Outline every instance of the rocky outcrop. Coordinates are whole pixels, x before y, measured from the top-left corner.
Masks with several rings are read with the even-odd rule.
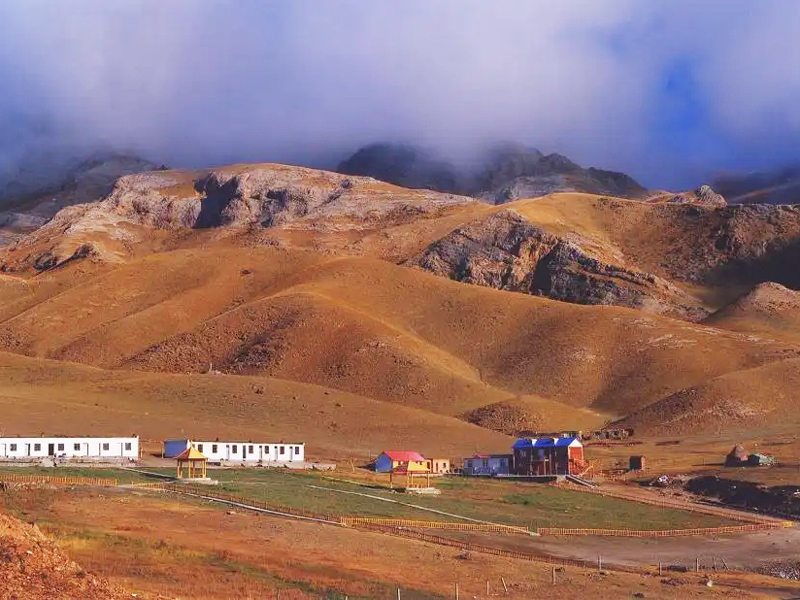
[[[133,222],[161,229],[206,228],[261,225],[268,227],[304,221],[349,223],[352,228],[364,228],[376,222],[393,222],[435,214],[446,207],[470,202],[470,198],[387,186],[370,178],[350,177],[335,173],[280,165],[255,165],[251,167],[218,170],[189,176],[184,173],[149,173],[120,178],[110,196],[101,204]]]
[[[584,169],[564,156],[556,153],[545,155],[537,150],[515,145],[506,145],[491,153],[486,164],[478,175],[470,191],[483,200],[495,204],[500,204],[522,198],[535,197],[557,192],[580,192],[628,198],[640,198],[646,194],[646,190],[626,174],[592,168]]]
[[[42,179],[37,188],[37,181],[29,181],[24,195],[4,194],[0,192],[0,204],[9,210],[0,214],[0,246],[15,242],[25,234],[36,230],[63,209],[75,205],[99,201],[111,192],[116,181],[126,175],[154,170],[161,168],[149,161],[135,156],[112,154],[82,162],[65,174],[60,182],[54,183],[48,179]]]
[[[11,272],[33,269],[41,271],[56,267],[71,259],[89,256],[111,261],[119,260],[133,244],[152,236],[152,230],[178,231],[187,229],[292,227],[321,230],[367,230],[434,216],[451,207],[473,202],[470,198],[421,190],[408,190],[388,185],[370,178],[350,177],[335,173],[280,165],[254,165],[233,167],[206,172],[155,171],[125,176],[118,179],[108,197],[99,202],[66,207],[38,230],[13,242],[0,256],[0,270]]]
[[[512,210],[503,210],[483,220],[461,227],[430,246],[414,261],[415,265],[430,272],[459,281],[506,290],[545,296],[559,300],[582,304],[626,306],[696,320],[704,317],[707,312],[694,306],[690,298],[670,283],[649,273],[604,261],[583,247],[591,246],[575,234],[569,239],[556,236],[534,225]]]
[[[726,207],[728,204],[724,197],[716,192],[708,185],[704,185],[691,192],[685,192],[673,195],[668,193],[652,197],[648,200],[656,202],[661,201],[674,204],[694,204],[714,208]]]

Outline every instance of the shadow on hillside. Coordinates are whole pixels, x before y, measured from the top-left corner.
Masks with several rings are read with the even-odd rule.
[[[212,228],[220,226],[223,220],[222,212],[235,197],[237,193],[238,183],[237,178],[233,178],[221,185],[215,178],[210,175],[199,179],[194,184],[195,191],[202,194],[201,203],[201,209],[193,228],[198,229]]]
[[[795,290],[800,290],[800,237],[790,241],[781,243],[774,243],[766,247],[762,255],[755,257],[736,258],[719,265],[707,272],[704,278],[708,284],[717,285],[727,285],[737,283],[754,286],[766,282],[774,282]]]

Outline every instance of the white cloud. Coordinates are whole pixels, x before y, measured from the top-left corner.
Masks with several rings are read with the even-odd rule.
[[[800,127],[798,45],[800,5],[790,2],[739,3],[725,0],[655,2],[630,0],[517,1],[289,2],[206,0],[186,1],[14,0],[0,5],[0,19],[9,35],[0,37],[0,76],[10,83],[0,104],[0,125],[22,115],[47,125],[58,139],[128,148],[171,163],[209,163],[263,159],[304,160],[378,139],[401,139],[441,146],[453,155],[465,155],[484,140],[509,138],[560,151],[584,163],[625,170],[657,180],[663,162],[666,182],[692,161],[691,151],[678,155],[658,149],[660,134],[652,125],[663,73],[676,59],[693,61],[701,97],[709,104],[709,127],[744,144],[767,144],[772,133]]]

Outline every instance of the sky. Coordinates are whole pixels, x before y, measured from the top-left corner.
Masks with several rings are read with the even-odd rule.
[[[328,166],[365,144],[380,141],[420,144],[457,162],[470,160],[478,150],[495,141],[513,141],[564,154],[582,165],[624,171],[649,187],[678,189],[696,186],[719,174],[769,168],[800,161],[800,7],[797,0],[480,0],[68,0],[5,0],[0,3],[0,182],[40,169],[50,169],[95,151],[129,151],[170,166],[201,167],[236,162],[272,161]]]

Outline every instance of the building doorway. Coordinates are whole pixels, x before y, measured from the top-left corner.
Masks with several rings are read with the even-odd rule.
[[[53,443],[49,443],[48,446],[48,456],[55,456],[55,444]]]

